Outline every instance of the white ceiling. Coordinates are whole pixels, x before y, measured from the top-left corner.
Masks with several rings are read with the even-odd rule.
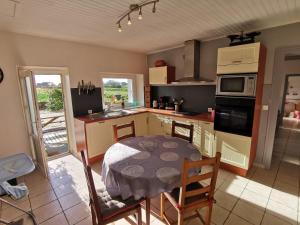
[[[195,38],[203,40],[211,39],[223,36],[243,30],[249,31],[292,23],[300,22],[300,0],[160,0],[155,14],[151,13],[152,6],[146,7],[143,11],[143,21],[137,21],[137,11],[132,17],[133,23],[130,27],[123,23],[123,33],[117,31],[116,21],[128,8],[129,4],[141,2],[137,0],[13,0],[18,3],[15,9],[7,0],[0,0],[0,9],[0,30],[5,30],[13,32],[88,43],[141,52],[149,52],[182,44],[186,40]]]

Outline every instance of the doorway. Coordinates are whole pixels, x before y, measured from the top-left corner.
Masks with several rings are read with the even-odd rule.
[[[290,126],[294,126],[294,124],[299,122],[300,124],[300,74],[292,74],[290,75],[286,75],[285,81],[285,85],[284,89],[282,106],[281,113],[282,111],[281,121],[282,119],[281,124],[284,125]]]
[[[69,140],[73,138],[70,135],[72,129],[69,122],[71,117],[69,112],[71,107],[68,100],[68,96],[71,93],[66,93],[69,88],[68,76],[64,75],[61,70],[49,69],[27,69],[19,68],[19,79],[22,99],[25,118],[26,119],[30,143],[32,151],[33,158],[39,168],[46,177],[48,176],[48,161],[68,154],[72,148]]]
[[[46,153],[48,158],[56,157],[62,154],[65,154],[69,152],[68,136],[67,132],[68,132],[66,125],[65,107],[63,94],[62,81],[61,75],[56,75],[34,74],[35,85],[37,94],[38,113],[41,120],[42,134],[43,141],[45,148]]]

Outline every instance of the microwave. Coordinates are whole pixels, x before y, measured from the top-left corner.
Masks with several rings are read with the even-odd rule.
[[[234,96],[251,97],[255,97],[256,93],[256,80],[257,82],[256,74],[225,74],[223,75],[218,75],[217,78],[217,82],[216,95],[223,96]]]

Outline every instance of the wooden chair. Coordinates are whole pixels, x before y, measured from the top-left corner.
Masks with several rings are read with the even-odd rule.
[[[178,137],[188,141],[191,143],[193,142],[193,133],[194,127],[191,123],[191,125],[175,122],[177,121],[172,121],[172,131],[171,135],[174,137]],[[189,136],[185,136],[181,134],[176,133],[176,127],[178,127],[189,130]]]
[[[117,142],[124,139],[131,137],[135,137],[135,128],[134,121],[132,121],[132,122],[128,124],[118,125],[113,125],[114,134],[114,138],[116,142]],[[127,128],[131,128],[131,133],[120,137],[118,137],[118,131],[122,129],[126,129]]]
[[[166,221],[169,225],[170,223],[165,213],[165,202],[167,199],[178,212],[178,225],[182,225],[184,221],[195,218],[199,218],[203,224],[208,225],[210,224],[213,204],[215,200],[213,199],[217,177],[220,161],[221,153],[218,152],[214,158],[210,158],[198,161],[191,161],[185,160],[183,165],[181,182],[182,186],[179,188],[174,189],[171,193],[161,193],[161,219]],[[212,166],[212,170],[205,173],[192,176],[189,176],[190,169],[197,169],[204,166]],[[197,209],[208,207],[205,217],[204,220]],[[184,218],[184,215],[191,212],[196,212],[189,217]],[[203,182],[205,179],[205,185]],[[202,182],[200,185],[200,180]],[[210,181],[206,180],[210,179]]]
[[[81,151],[81,155],[88,187],[89,193],[90,203],[92,218],[92,225],[101,225],[108,224],[123,218],[127,219],[130,223],[134,222],[128,218],[129,215],[136,214],[137,222],[138,225],[142,225],[141,203],[144,199],[137,201],[132,198],[126,200],[122,200],[120,196],[113,199],[108,193],[105,188],[96,191],[92,174],[91,168],[88,164],[87,157],[87,151]]]

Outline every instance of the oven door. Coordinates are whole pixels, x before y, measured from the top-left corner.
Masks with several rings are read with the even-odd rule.
[[[236,99],[231,99],[232,103],[226,104],[217,104],[215,110],[214,130],[221,131],[251,137],[252,135],[252,130],[254,114],[254,108],[255,100],[250,98],[246,104],[237,105]]]

